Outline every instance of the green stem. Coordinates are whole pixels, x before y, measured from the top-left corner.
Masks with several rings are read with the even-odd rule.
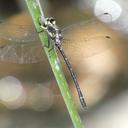
[[[51,46],[48,48],[44,47],[44,49],[45,51],[51,66],[56,79],[60,90],[63,97],[69,113],[72,121],[75,128],[83,128],[83,125],[82,125],[80,117],[77,111],[72,98],[69,90],[68,85],[66,81],[65,77],[61,68],[61,66],[56,52],[54,48],[51,52],[48,52],[50,48],[51,49],[52,46]],[[26,0],[27,5],[33,20],[36,28],[38,32],[39,31],[42,30],[42,29],[39,24],[39,18],[41,17],[45,19],[44,16],[44,15],[41,9],[40,5],[39,0]],[[48,38],[47,33],[43,32],[41,32],[40,34],[39,32],[40,41],[41,39],[42,46],[44,46],[48,45]]]

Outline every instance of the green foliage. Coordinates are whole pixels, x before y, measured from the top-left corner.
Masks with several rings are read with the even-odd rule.
[[[52,69],[58,84],[60,90],[63,97],[64,101],[66,105],[72,121],[75,128],[83,128],[80,117],[79,116],[75,106],[69,90],[68,85],[66,81],[65,77],[61,68],[61,66],[56,52],[55,49],[52,49],[49,53],[49,48],[50,50],[52,46],[51,46],[48,48],[44,47],[45,52],[47,56]],[[43,29],[40,27],[39,20],[40,17],[43,16],[43,12],[40,12],[43,10],[41,10],[39,1],[35,0],[26,0],[27,5],[30,13],[32,17],[34,23],[37,31],[39,31]],[[43,47],[45,44],[45,46],[48,45],[48,38],[47,33],[43,32],[41,32],[40,34],[39,32],[39,36]]]

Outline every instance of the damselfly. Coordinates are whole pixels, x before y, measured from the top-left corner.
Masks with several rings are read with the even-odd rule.
[[[82,23],[72,25],[62,30],[62,35],[61,36],[61,32],[57,26],[54,19],[52,18],[48,18],[44,24],[40,24],[43,29],[48,33],[49,37],[52,41],[53,42],[55,47],[58,48],[69,70],[73,80],[76,87],[81,104],[86,111],[87,107],[85,102],[79,85],[74,72],[69,61],[66,56],[64,51],[63,48],[66,49],[66,48],[70,50],[70,48],[77,47],[76,42],[79,44],[78,49],[78,51],[74,51],[74,54],[80,53],[81,48],[85,50],[86,54],[86,50],[91,52],[86,56],[91,56],[102,52],[108,48],[109,48],[112,38],[108,35],[100,35],[92,36],[88,38],[88,36],[84,34],[84,32],[89,23],[91,23],[97,25],[98,22],[96,20],[92,19],[87,22],[80,22]],[[37,39],[38,41],[38,36],[36,31],[31,27],[33,26],[26,26],[14,24],[10,24],[5,22],[2,22],[0,26],[0,30],[1,41],[2,41],[0,45],[0,61],[12,62],[14,63],[25,64],[36,63],[42,61],[41,51],[41,44],[36,42]],[[5,39],[9,40],[9,44],[4,44],[2,38]],[[112,17],[107,13],[103,14],[99,16],[106,16],[110,18]],[[78,30],[75,34],[77,36],[73,36],[73,34],[74,30]],[[100,47],[98,49],[94,49],[95,45]],[[104,47],[103,43],[108,46]],[[63,34],[63,39],[62,41],[62,36]],[[62,48],[62,43],[63,45],[64,46]],[[101,41],[105,40],[104,41],[104,42]],[[82,47],[85,46],[87,47]]]

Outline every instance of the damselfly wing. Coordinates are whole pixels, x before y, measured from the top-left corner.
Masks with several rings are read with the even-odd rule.
[[[7,62],[22,64],[26,64],[37,63],[43,61],[42,51],[42,47],[40,41],[39,43],[38,35],[36,31],[33,26],[25,25],[21,25],[5,22],[1,22],[0,27],[0,36],[1,40],[0,45],[0,61]],[[67,56],[71,57],[70,52],[70,51],[74,52],[72,57],[76,57],[80,55],[82,56],[80,57],[89,57],[103,52],[109,48],[110,47],[113,40],[112,37],[107,34],[95,34],[90,36],[86,31],[88,30],[89,26],[89,25],[96,26],[100,25],[99,21],[98,21],[94,18],[90,19],[90,20],[75,24],[65,28],[62,31],[63,39],[62,44],[66,52]],[[108,14],[102,14],[101,16],[107,15],[108,17]],[[99,30],[100,32],[100,27]]]

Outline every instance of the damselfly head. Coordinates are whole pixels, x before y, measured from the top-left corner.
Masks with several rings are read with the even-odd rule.
[[[49,26],[54,27],[56,26],[56,22],[54,18],[52,17],[48,18],[46,18],[45,22],[43,24],[43,28],[47,29]]]
[[[53,40],[57,42],[60,42],[62,39],[62,35],[61,31],[57,25],[56,26],[56,22],[54,18],[52,17],[48,18],[47,17],[45,21],[41,26],[48,34],[51,38]]]

